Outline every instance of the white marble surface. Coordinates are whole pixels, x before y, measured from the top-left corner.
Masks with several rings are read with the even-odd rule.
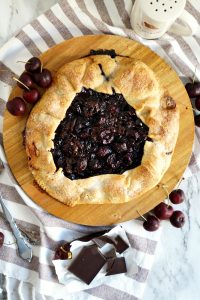
[[[199,300],[200,298],[200,211],[200,173],[191,178],[183,181],[182,186],[187,196],[187,201],[178,207],[184,210],[187,216],[186,224],[181,231],[173,227],[167,222],[162,223],[163,230],[161,240],[159,244],[155,258],[155,262],[149,277],[144,295],[143,300]],[[0,0],[0,46],[4,44],[10,37],[22,27],[58,1],[55,0],[47,0],[43,1],[39,0]]]

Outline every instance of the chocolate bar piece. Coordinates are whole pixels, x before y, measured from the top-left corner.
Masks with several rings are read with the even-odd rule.
[[[106,276],[119,274],[122,273],[126,273],[127,271],[125,259],[124,257],[117,257],[113,259],[110,259],[108,262],[108,263]]]
[[[93,238],[92,241],[100,248],[101,248],[106,244],[111,244],[115,245],[116,243],[114,239],[108,236],[104,235],[105,236],[101,236]]]
[[[122,253],[127,249],[129,248],[128,244],[118,235],[115,239],[116,243],[115,247],[117,252],[121,254]]]
[[[68,270],[87,284],[91,284],[90,283],[95,277],[104,265],[106,262],[106,258],[105,258],[100,254],[96,245],[90,245],[92,246],[87,246],[83,247],[83,248],[76,258],[69,267]]]

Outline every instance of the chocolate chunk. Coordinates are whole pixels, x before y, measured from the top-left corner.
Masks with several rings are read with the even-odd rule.
[[[129,248],[128,244],[118,235],[115,239],[116,243],[116,251],[121,254],[122,253],[127,249]]]
[[[118,258],[111,259],[108,261],[107,270],[106,276],[119,274],[124,273],[128,272],[127,271],[125,259],[124,257],[116,257]]]
[[[94,245],[90,246],[85,246],[74,260],[68,269],[71,272],[80,279],[87,284],[91,284],[90,283],[95,277],[104,265],[106,263],[106,259],[101,255],[96,246],[97,245]]]
[[[99,236],[101,237],[93,238],[92,241],[100,248],[101,248],[106,244],[108,243],[111,244],[115,245],[116,243],[114,239],[110,237],[106,236]]]

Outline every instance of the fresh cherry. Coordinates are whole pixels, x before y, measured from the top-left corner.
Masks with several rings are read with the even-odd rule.
[[[185,86],[186,89],[189,96],[189,97],[193,98],[199,96],[200,96],[200,82],[196,82],[192,83],[187,83]]]
[[[144,229],[148,231],[155,231],[159,228],[160,224],[160,222],[158,218],[152,215],[148,215],[147,218],[147,219],[143,224]]]
[[[32,88],[34,84],[32,79],[30,75],[31,74],[29,74],[26,72],[24,72],[24,74],[23,72],[19,78],[19,80],[17,83],[18,86],[23,89],[26,89],[26,87],[31,88]],[[25,85],[22,85],[19,81],[20,81]]]
[[[200,96],[196,98],[195,101],[195,105],[196,109],[200,111]]]
[[[154,212],[157,218],[159,218],[161,220],[166,220],[170,218],[173,213],[173,207],[164,203],[163,201],[162,203],[161,203],[154,208]]]
[[[71,247],[70,243],[65,243],[65,244],[57,248],[55,251],[54,259],[57,260],[57,259],[64,260],[69,258],[69,254],[71,253],[70,250]]]
[[[7,109],[12,115],[17,116],[23,116],[25,114],[26,110],[26,105],[22,98],[18,97],[16,97],[11,100],[7,102],[6,107]]]
[[[52,77],[51,72],[47,69],[43,69],[42,72],[38,73],[33,73],[32,76],[33,74],[33,79],[37,85],[38,84],[40,87],[45,88],[46,88],[50,86],[52,82]]]
[[[178,204],[182,203],[185,199],[185,195],[183,191],[184,190],[178,189],[174,190],[169,194],[169,197],[170,201],[174,204]]]
[[[39,71],[41,68],[41,63],[40,59],[36,57],[32,57],[32,58],[28,60],[28,61],[25,65],[25,67],[26,71],[31,73]]]
[[[32,104],[32,103],[36,103],[40,98],[40,94],[38,90],[36,89],[33,89],[29,90],[24,90],[23,93],[23,97],[25,101]]]
[[[181,211],[177,211],[179,210],[175,211],[174,212],[170,218],[170,220],[171,224],[175,227],[180,228],[184,225],[185,221],[185,216],[183,212]]]
[[[196,115],[198,116],[195,116],[195,125],[198,127],[200,127],[200,115]]]
[[[3,245],[4,241],[4,235],[1,231],[0,233],[0,249]]]

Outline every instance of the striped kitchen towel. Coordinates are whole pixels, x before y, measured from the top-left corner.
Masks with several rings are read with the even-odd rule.
[[[200,58],[200,25],[196,37],[176,37],[170,34],[166,34],[160,40],[148,41],[136,36],[131,28],[129,16],[134,2],[129,0],[61,0],[49,10],[25,27],[14,37],[7,42],[0,50],[0,68],[7,72],[0,72],[0,156],[4,161],[5,169],[0,176],[0,190],[7,206],[20,226],[36,236],[40,236],[40,245],[34,246],[32,263],[23,262],[16,254],[16,245],[4,245],[0,252],[0,273],[6,274],[1,285],[7,289],[10,299],[75,299],[135,299],[141,299],[149,271],[155,255],[156,244],[159,239],[160,231],[149,233],[144,231],[140,221],[136,220],[127,222],[122,224],[126,231],[131,245],[135,253],[134,258],[139,268],[137,274],[125,277],[124,281],[113,284],[112,281],[94,288],[82,291],[77,294],[66,294],[65,287],[58,282],[52,262],[53,251],[59,240],[70,240],[89,233],[104,229],[100,227],[96,228],[69,223],[51,216],[40,208],[28,198],[17,184],[10,171],[3,152],[2,137],[3,112],[13,83],[12,76],[21,74],[25,66],[15,63],[21,58],[26,61],[32,56],[37,56],[59,42],[72,37],[88,34],[116,34],[134,39],[148,46],[166,60],[176,71],[181,76],[192,77],[196,66],[196,77],[200,80],[200,69],[197,65]],[[200,130],[196,128],[195,146],[190,164],[187,170],[187,175],[200,170],[199,143],[200,145]],[[200,21],[200,0],[187,1],[186,9]],[[0,210],[0,226],[5,235],[5,242],[12,241],[12,236],[9,228],[5,222]]]

